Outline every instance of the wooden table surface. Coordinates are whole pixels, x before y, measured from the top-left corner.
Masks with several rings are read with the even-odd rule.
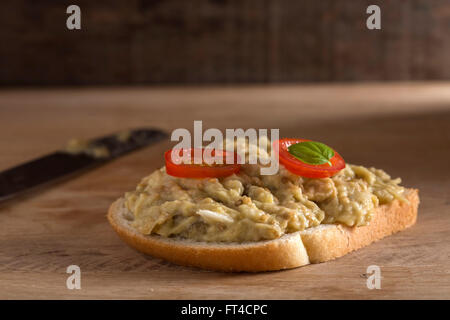
[[[404,185],[420,189],[421,202],[417,224],[409,229],[334,261],[281,272],[226,274],[176,266],[141,254],[126,246],[111,229],[105,217],[109,204],[126,191],[134,188],[140,178],[163,165],[161,153],[171,145],[168,140],[121,158],[80,176],[0,205],[0,298],[16,299],[31,298],[94,298],[203,299],[207,298],[280,299],[355,298],[359,299],[406,298],[450,298],[450,193],[450,82],[430,83],[277,86],[273,87],[179,88],[120,88],[21,90],[17,89],[0,91],[0,170],[60,148],[72,137],[87,138],[135,127],[148,126],[160,127],[170,132],[176,128],[193,128],[193,120],[203,120],[203,128],[279,128],[281,136],[306,137],[326,142],[338,149],[348,162],[383,168],[394,176],[402,176]],[[369,265],[380,265],[382,277],[381,290],[367,290],[365,274]],[[81,267],[81,290],[67,290],[66,285],[66,267],[73,264]]]

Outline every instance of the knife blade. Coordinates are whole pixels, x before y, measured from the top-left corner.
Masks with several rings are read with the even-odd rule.
[[[123,133],[110,135],[91,140],[86,143],[84,148],[78,148],[78,150],[60,150],[31,161],[0,172],[0,202],[7,200],[26,191],[81,171],[82,170],[92,168],[125,154],[143,147],[157,142],[168,136],[162,131],[155,129],[136,129]]]

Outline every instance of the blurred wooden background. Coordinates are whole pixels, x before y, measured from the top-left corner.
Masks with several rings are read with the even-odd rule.
[[[105,0],[95,1],[7,0],[1,2],[0,19],[0,85],[65,85],[219,83],[257,82],[261,83],[311,81],[407,80],[450,79],[450,0],[320,0],[235,0],[186,1],[180,0]],[[69,32],[66,27],[66,7],[71,4],[80,5],[82,13],[82,30]],[[371,4],[380,5],[382,13],[382,30],[367,30],[366,25],[366,7]]]

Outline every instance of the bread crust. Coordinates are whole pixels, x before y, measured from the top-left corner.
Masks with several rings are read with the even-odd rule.
[[[299,232],[288,234],[278,239],[264,241],[241,243],[210,243],[168,238],[155,235],[144,235],[140,233],[131,226],[132,215],[125,207],[123,198],[116,200],[110,207],[108,213],[108,220],[123,241],[139,251],[180,265],[197,267],[212,270],[232,272],[241,271],[254,272],[280,270],[298,267],[313,263],[319,263],[335,259],[360,248],[366,246],[375,241],[411,226],[416,222],[419,201],[418,190],[414,189],[408,189],[405,194],[409,202],[401,202],[396,200],[389,204],[378,207],[369,225],[360,227],[348,227],[341,225],[322,225]]]

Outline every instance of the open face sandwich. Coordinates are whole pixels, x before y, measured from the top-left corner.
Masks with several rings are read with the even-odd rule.
[[[250,144],[246,138],[232,142],[237,150],[240,146],[246,151],[244,164],[175,164],[168,156],[172,150],[166,151],[166,166],[153,172],[142,180],[134,191],[128,192],[112,204],[108,213],[109,222],[121,238],[132,247],[144,253],[182,265],[222,271],[245,271],[254,272],[287,269],[332,260],[413,225],[416,220],[419,201],[418,190],[400,186],[400,179],[393,179],[383,170],[347,164],[337,152],[324,144],[302,139],[280,139],[267,149],[261,149],[258,144]],[[261,164],[248,164],[248,153],[255,150],[260,157],[270,157],[276,154],[279,161],[278,173],[271,175],[261,175]]]

